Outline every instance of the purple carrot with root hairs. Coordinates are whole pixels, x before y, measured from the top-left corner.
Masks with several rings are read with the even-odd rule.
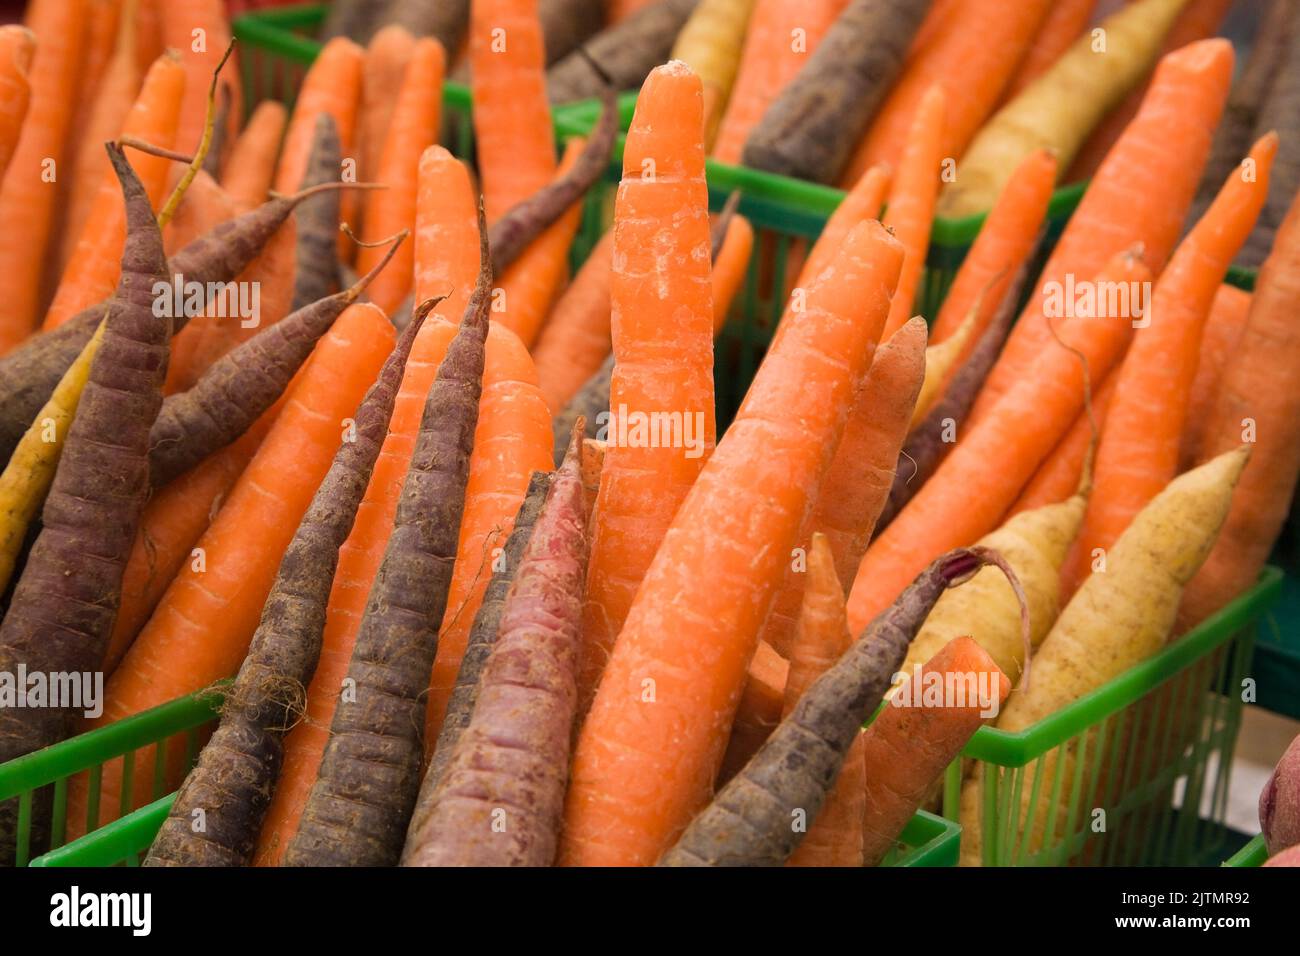
[[[402,857],[403,866],[549,866],[555,863],[577,704],[577,674],[589,544],[580,463],[583,422],[577,422],[563,463],[555,474],[502,612],[499,635],[485,663],[470,724],[461,734],[428,807],[413,820]]]
[[[190,389],[167,397],[151,431],[150,461],[152,486],[158,489],[221,448],[236,440],[279,398],[319,340],[385,266],[407,235],[405,230],[388,241],[392,244],[383,260],[349,288],[308,305],[264,329],[213,363]]]
[[[285,553],[247,654],[224,701],[219,725],[184,782],[145,860],[145,866],[248,866],[283,762],[283,736],[305,713],[307,688],[318,664],[327,606],[341,548],[350,532],[385,436],[410,349],[422,321],[420,315],[402,335],[355,414],[355,438],[344,439]],[[196,830],[194,821],[201,818],[205,826]]]
[[[385,554],[371,591],[353,650],[347,678],[353,692],[338,703],[321,763],[295,834],[284,853],[285,866],[396,865],[421,782],[425,699],[456,555],[481,394],[493,275],[482,206],[479,202],[480,274],[458,330],[448,347],[428,396]]]
[[[290,196],[277,196],[250,211],[219,224],[186,245],[170,258],[167,270],[151,292],[151,300],[186,301],[186,287],[210,289],[214,283],[232,283],[261,252],[268,241],[301,202],[328,190],[347,188],[373,188],[372,184],[326,183]],[[54,330],[37,334],[0,359],[0,456],[7,459],[72,362],[80,355],[113,299],[87,307]],[[173,333],[181,331],[194,311],[173,306],[163,310],[172,314]]]
[[[456,741],[469,723],[477,698],[482,669],[498,636],[504,603],[535,525],[553,476],[553,472],[534,472],[497,566],[490,579],[472,625],[465,650],[432,757],[422,783],[412,821],[419,822],[422,807],[427,806],[449,760]]]
[[[959,428],[965,420],[989,371],[997,359],[1018,309],[1020,294],[1028,275],[1027,262],[1010,282],[989,324],[963,363],[952,375],[939,398],[906,440],[900,452],[892,486],[873,533],[879,535],[936,469],[952,444],[943,437],[951,428]],[[973,308],[979,309],[978,299]]]
[[[337,249],[337,237],[340,219],[340,193],[335,189],[318,194],[301,203],[296,214],[295,263],[295,279],[291,308],[295,311],[339,291],[340,277]],[[301,185],[302,189],[338,180],[342,160],[340,140],[334,118],[328,113],[323,112],[317,117],[306,171]]]
[[[586,193],[608,168],[618,130],[618,108],[614,87],[606,85],[602,90],[603,105],[599,121],[578,159],[567,172],[508,210],[490,229],[489,240],[494,271],[500,276],[515,261],[528,245]]]
[[[90,673],[100,668],[120,600],[122,577],[149,492],[148,467],[149,431],[160,407],[171,334],[171,319],[153,314],[153,285],[167,278],[161,235],[146,193],[118,145],[108,144],[108,154],[123,191],[127,226],[119,283],[106,311],[100,310],[105,328],[42,513],[43,526],[31,550],[0,629],[0,673],[16,674],[20,665],[30,673]],[[73,710],[66,707],[0,708],[0,764],[65,739],[71,729]],[[10,858],[16,839],[17,800],[0,804],[0,859]]]
[[[715,797],[712,803],[693,820],[673,847],[660,859],[659,866],[730,866],[783,865],[805,836],[791,825],[794,812],[803,810],[809,822],[815,819],[837,778],[845,755],[864,722],[879,705],[906,656],[908,647],[943,592],[968,580],[985,565],[999,567],[1022,600],[1022,626],[1028,640],[1028,615],[1021,587],[1009,564],[996,551],[978,546],[951,550],[928,566],[887,609],[876,617],[844,655],[807,689],[795,707],[744,768]]]

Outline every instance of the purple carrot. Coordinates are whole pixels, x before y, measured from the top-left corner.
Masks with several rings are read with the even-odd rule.
[[[244,433],[281,395],[319,340],[349,305],[356,301],[373,278],[383,269],[405,237],[405,231],[397,236],[385,257],[372,270],[347,289],[303,307],[281,321],[267,327],[213,363],[190,389],[167,397],[152,429],[150,453],[151,481],[154,488],[161,487]]]
[[[352,692],[337,703],[329,739],[297,831],[286,849],[284,863],[293,866],[395,865],[419,790],[427,689],[456,554],[481,391],[491,295],[492,271],[483,211],[479,205],[481,272],[457,333],[449,346],[426,400],[411,462],[401,493],[390,538],[357,634],[347,677]]]
[[[186,779],[144,862],[146,866],[248,866],[282,765],[284,733],[306,712],[306,690],[318,664],[327,609],[340,549],[350,533],[384,439],[409,353],[424,315],[420,315],[408,326],[355,413],[355,438],[343,442],[287,548],[246,657],[224,701],[220,723]]]
[[[295,279],[291,309],[297,310],[337,292],[340,285],[337,245],[340,219],[340,192],[328,189],[301,203],[296,213],[295,262]],[[342,156],[339,135],[333,118],[329,113],[323,112],[317,116],[306,172],[301,185],[302,189],[338,180]]]
[[[564,462],[554,477],[502,612],[499,635],[484,667],[471,720],[459,738],[429,803],[413,819],[401,860],[404,866],[552,866],[557,850],[577,702],[577,675],[588,552],[585,499],[580,474],[581,423],[576,423]]]
[[[805,835],[790,824],[795,811],[803,810],[809,822],[815,819],[838,776],[844,757],[864,722],[879,705],[906,656],[910,643],[943,592],[968,580],[984,566],[996,566],[1007,576],[1017,593],[1022,593],[1013,571],[997,552],[979,546],[952,550],[931,563],[888,608],[875,618],[842,657],[807,689],[795,707],[744,768],[715,797],[712,803],[693,820],[675,845],[660,859],[659,866],[734,866],[783,865]]]

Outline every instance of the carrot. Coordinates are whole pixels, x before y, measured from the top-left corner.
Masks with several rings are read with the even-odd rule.
[[[112,56],[105,68],[103,77],[89,89],[91,100],[80,142],[75,148],[73,174],[60,244],[59,269],[64,268],[81,234],[102,182],[111,172],[105,161],[102,143],[118,137],[140,90],[143,75],[138,65],[135,17],[139,0],[125,0],[120,5],[120,20]]]
[[[1100,166],[1138,112],[1149,87],[1136,89],[1117,107],[1112,111],[1094,132],[1067,173],[1067,181],[1080,181],[1093,178]],[[1165,36],[1161,53],[1165,56],[1193,43],[1213,37],[1233,0],[1188,0],[1184,10]]]
[[[569,248],[576,233],[582,214],[582,202],[574,202],[522,252],[519,258],[505,269],[499,280],[494,305],[495,321],[514,332],[529,349],[533,345],[558,290],[568,277]],[[568,141],[558,172],[557,182],[565,179],[576,167],[585,151],[585,141],[579,136]]]
[[[746,166],[779,174],[833,184],[838,181],[854,147],[902,67],[903,60],[929,6],[928,0],[850,0],[801,69],[779,93],[746,138],[742,159]],[[899,156],[900,170],[905,172],[908,160]]]
[[[704,99],[705,149],[710,150],[735,80],[750,19],[757,0],[700,0],[677,34],[668,59],[684,61],[701,78]]]
[[[420,718],[437,643],[436,630],[446,609],[454,556],[463,513],[483,377],[492,279],[485,224],[480,210],[480,274],[455,337],[449,345],[428,394],[388,543],[361,622],[344,686],[352,688],[335,709],[319,771],[284,859],[287,865],[395,865],[418,794],[424,748]]]
[[[320,300],[263,329],[217,361],[187,390],[166,398],[150,432],[151,483],[159,488],[235,440],[279,398],[320,340],[342,313],[357,300],[389,261],[386,257],[348,289]],[[390,257],[406,236],[402,232],[389,247]]]
[[[143,188],[119,147],[109,144],[109,155],[120,179],[128,218],[128,234],[118,295],[104,320],[104,331],[62,451],[60,462],[42,512],[42,525],[0,626],[0,662],[5,673],[16,674],[19,667],[48,674],[90,672],[99,668],[119,601],[122,574],[140,515],[148,496],[147,460],[149,427],[159,406],[171,323],[151,315],[148,287],[165,276],[166,263],[159,232]],[[71,731],[72,711],[66,707],[0,709],[0,760],[9,760],[62,740]],[[11,801],[0,807],[0,847],[13,845],[16,804]]]
[[[798,538],[802,546],[811,534],[822,533],[827,537],[837,575],[841,581],[851,581],[873,532],[875,523],[889,492],[899,454],[925,372],[925,321],[918,317],[906,324],[877,350],[861,386],[853,400],[850,415],[824,481]],[[811,582],[811,574],[800,563],[791,561],[785,572],[783,584],[772,605],[759,637],[785,656],[791,656],[805,581]]]
[[[806,507],[815,497],[849,413],[850,395],[867,367],[901,264],[902,248],[877,222],[866,222],[849,234],[837,259],[808,291],[804,310],[786,315],[739,413],[680,508],[645,575],[610,658],[575,751],[561,860],[569,865],[651,863],[667,848],[707,797],[726,745],[726,736],[765,612],[776,590]],[[777,461],[781,467],[770,470],[756,463]]]
[[[390,23],[375,32],[366,45],[362,82],[362,100],[359,115],[359,178],[365,181],[383,181],[379,176],[380,157],[386,141],[392,116],[402,88],[408,65],[415,51],[416,39],[409,30],[398,24]]]
[[[125,232],[125,213],[112,171],[105,174],[82,231],[44,321],[44,328],[56,328],[84,308],[102,300],[112,293],[119,272],[117,257],[123,247]],[[122,134],[166,147],[170,146],[176,131],[185,83],[185,72],[175,56],[166,53],[151,66],[135,102],[122,127]],[[167,183],[168,160],[143,153],[135,160],[140,178],[153,205],[161,204]]]
[[[738,773],[768,738],[781,720],[789,667],[789,662],[767,642],[760,640],[748,667],[744,686],[737,707],[726,750],[714,788],[719,788]]]
[[[1202,334],[1195,378],[1192,385],[1180,447],[1179,470],[1185,470],[1194,465],[1204,441],[1205,429],[1218,396],[1222,372],[1240,342],[1248,321],[1253,299],[1252,294],[1224,283],[1216,292]]]
[[[31,88],[29,77],[35,50],[35,35],[25,27],[17,25],[0,26],[0,179],[1,181],[17,147],[30,100]]]
[[[892,177],[888,167],[876,166],[863,173],[831,215],[808,255],[798,275],[795,287],[806,289],[834,259],[840,246],[850,231],[865,219],[878,219],[886,196],[889,190]]]
[[[404,866],[550,866],[554,861],[559,835],[573,726],[577,710],[577,676],[588,547],[579,461],[582,423],[575,428],[564,464],[556,471],[501,613],[499,633],[480,675],[477,699],[470,721],[457,740],[438,786],[413,818],[401,859]],[[507,807],[504,830],[500,827],[502,807]]]
[[[170,257],[198,237],[212,230],[215,226],[236,216],[240,210],[226,192],[206,170],[200,170],[189,185],[175,215],[163,230],[164,248]],[[183,172],[176,170],[168,174],[168,183],[179,183]]]
[[[862,823],[865,865],[877,865],[894,846],[902,829],[923,803],[930,790],[979,727],[993,718],[1011,690],[1011,682],[985,650],[968,636],[960,636],[947,643],[923,664],[901,668],[909,676],[891,702],[861,736],[866,780],[864,799],[866,809]],[[930,705],[931,689],[936,683],[945,688],[940,704]],[[960,594],[963,588],[943,596]]]
[[[442,295],[449,296],[443,301],[439,315],[457,317],[463,312],[477,268],[477,217],[475,200],[467,168],[442,147],[435,145],[426,149],[420,160],[414,248],[414,295],[420,301]]]
[[[1033,659],[1033,680],[1013,694],[998,719],[998,728],[1013,733],[1029,727],[1154,654],[1163,646],[1174,622],[1180,596],[1212,547],[1229,510],[1233,489],[1249,456],[1249,446],[1240,446],[1177,478],[1145,506],[1109,552],[1106,573],[1089,576],[1062,612]],[[1031,820],[1021,851],[1035,853],[1050,835],[1045,821],[1054,816],[1042,804],[1050,797],[1046,790],[1024,787],[1016,819]],[[981,780],[978,772],[963,789],[960,804],[964,832],[961,863],[978,865],[982,851],[978,821]],[[1070,744],[1025,767],[1026,779],[1051,779],[1062,771],[1066,780],[1078,780],[1074,767],[1081,754]],[[1103,798],[1094,792],[1095,774],[1083,778],[1082,807]]]
[[[972,542],[993,529],[1028,478],[1072,424],[1084,401],[1084,373],[1080,360],[1081,354],[1091,375],[1101,377],[1118,359],[1132,334],[1130,311],[1135,295],[1097,318],[1079,316],[1066,323],[1059,334],[1067,347],[1055,346],[1040,355],[1034,368],[994,407],[985,420],[974,423],[926,482],[869,548],[857,572],[849,602],[850,627],[859,628],[885,607],[912,575],[938,552]],[[1141,283],[1150,273],[1131,255],[1120,254],[1095,281],[1102,283]]]
[[[618,107],[614,90],[609,86],[603,91],[601,115],[584,148],[567,165],[562,162],[559,175],[541,190],[510,208],[491,227],[490,235],[494,270],[504,272],[520,257],[534,240],[576,203],[605,172],[609,164],[618,130]]]
[[[904,265],[883,334],[889,336],[911,317],[917,289],[927,253],[943,158],[940,149],[946,121],[946,104],[944,91],[937,86],[930,90],[918,105],[907,144],[899,160],[900,166],[892,181],[882,222],[896,234],[906,251]]]
[[[0,186],[0,220],[11,225],[0,237],[0,259],[6,266],[0,273],[0,300],[6,304],[0,326],[0,355],[7,352],[27,337],[40,320],[46,301],[41,288],[47,253],[67,176],[59,177],[57,171],[69,152],[68,140],[75,105],[78,69],[85,43],[84,23],[88,7],[86,0],[31,0],[25,23],[39,40],[29,70],[31,124],[25,122]]]
[[[265,201],[273,180],[277,160],[288,117],[283,105],[273,100],[265,100],[257,105],[240,135],[233,143],[221,180],[221,185],[238,207],[250,208]]]
[[[621,22],[634,15],[646,7],[654,5],[657,0],[605,0],[608,16],[611,23]]]
[[[286,193],[298,188],[306,172],[318,114],[329,113],[335,121],[344,158],[352,158],[355,145],[356,118],[360,98],[364,52],[357,44],[340,36],[326,43],[303,80],[286,133],[274,180],[275,191]]]
[[[744,146],[751,133],[781,91],[801,70],[845,5],[845,0],[756,0],[734,84],[714,144],[712,156],[717,161],[735,164],[740,162]]]
[[[931,328],[932,342],[943,342],[963,324],[976,300],[982,303],[971,339],[977,343],[993,315],[1005,301],[1005,293],[1021,266],[1028,261],[1038,245],[1057,172],[1057,162],[1049,150],[1037,150],[1028,154],[1014,171],[999,194],[969,252],[961,264]]]
[[[546,186],[555,175],[556,161],[550,111],[544,78],[545,60],[542,36],[536,13],[536,0],[476,0],[471,6],[469,58],[472,66],[471,88],[475,105],[473,118],[478,167],[489,223],[495,223],[508,209]]]
[[[353,305],[321,340],[311,361],[251,462],[241,475],[220,512],[198,542],[204,561],[187,565],[170,584],[159,605],[105,686],[103,714],[88,725],[102,726],[201,688],[235,672],[247,651],[280,560],[330,463],[341,432],[391,348],[395,337],[382,312],[370,305]],[[100,804],[101,820],[115,817],[122,801],[122,765],[114,761],[104,767]],[[87,820],[88,787],[85,779],[77,778],[69,788],[69,830],[88,822],[93,829],[101,821]],[[150,782],[137,775],[125,802],[132,808],[148,800]],[[174,784],[183,753],[168,749],[167,779]]]
[[[995,552],[974,548],[955,550],[939,557],[866,629],[833,666],[813,683],[747,766],[720,791],[709,806],[696,817],[659,861],[659,866],[778,865],[786,861],[801,842],[805,831],[791,821],[816,819],[862,723],[879,704],[926,614],[945,590],[962,583],[983,566],[995,564],[1014,581],[1014,575]],[[735,824],[737,817],[745,821],[743,827]]]
[[[947,453],[965,422],[987,373],[994,363],[1014,317],[1014,311],[1028,273],[1029,263],[1025,262],[1003,294],[1003,298],[977,344],[946,384],[943,394],[921,422],[912,425],[897,459],[888,496],[875,521],[875,534],[887,527],[912,497],[926,482]],[[972,316],[982,312],[982,301],[977,300],[971,311]]]
[[[946,20],[936,24],[932,40],[916,50],[873,119],[847,167],[846,182],[852,182],[868,167],[881,163],[899,167],[910,136],[914,116],[930,88],[941,85],[947,104],[947,118],[939,149],[941,156],[958,160],[998,102],[1007,83],[1016,70],[1051,5],[1043,0],[1028,0],[1008,6],[995,0],[966,0],[953,8]]]
[[[835,564],[828,540],[814,532],[808,558],[808,585],[804,590],[784,693],[783,717],[790,714],[810,685],[831,667],[852,643],[844,609],[844,589],[835,573]],[[787,862],[793,866],[862,866],[863,776],[863,752],[860,735],[848,748],[843,765],[821,811],[806,829],[806,837]]]
[[[457,741],[469,723],[477,700],[483,668],[500,633],[500,623],[506,599],[517,573],[555,473],[534,472],[514,522],[512,530],[494,570],[475,618],[441,729],[421,785],[411,828],[418,827],[420,819],[445,771]]]
[[[1063,501],[1072,496],[1078,487],[1089,450],[1095,443],[1094,429],[1098,435],[1104,429],[1106,416],[1118,376],[1113,370],[1096,388],[1091,398],[1092,416],[1091,421],[1086,409],[1080,413],[1071,429],[1060,441],[1036,472],[1008,512],[1010,516],[1046,505]]]
[[[1299,343],[1292,329],[1298,292],[1293,280],[1300,257],[1300,204],[1295,204],[1279,230],[1273,252],[1260,271],[1245,328],[1221,372],[1196,453],[1198,461],[1222,454],[1241,440],[1253,441],[1252,461],[1243,474],[1220,539],[1186,591],[1179,613],[1178,634],[1197,624],[1255,582],[1284,523],[1300,469],[1300,441],[1295,431],[1300,415],[1296,407],[1296,392],[1288,383]]]
[[[192,549],[219,510],[228,493],[256,451],[283,404],[278,402],[232,443],[160,489],[155,489],[142,515],[123,577],[121,602],[105,655],[103,668],[106,676],[113,672],[185,562],[201,559]]]
[[[373,241],[415,227],[419,164],[422,153],[437,141],[440,114],[442,80],[445,67],[443,50],[436,40],[425,38],[416,42],[394,107],[375,176],[389,188],[366,193],[364,218],[367,233]],[[411,290],[414,255],[409,246],[399,250],[392,269],[386,270],[377,277],[370,291],[370,298],[387,312],[392,312]],[[357,253],[357,270],[369,270],[385,253],[378,246],[361,246]]]
[[[698,0],[656,0],[634,14],[603,29],[577,50],[556,62],[546,73],[546,90],[550,102],[558,104],[596,97],[606,83],[620,90],[639,88],[654,67],[669,60],[675,37],[696,6]],[[601,65],[604,78],[592,70],[588,58]]]
[[[1066,594],[1072,593],[1116,540],[1135,515],[1177,475],[1180,444],[1197,363],[1204,322],[1231,261],[1252,229],[1268,194],[1269,172],[1278,141],[1272,132],[1256,144],[1240,170],[1229,176],[1214,203],[1177,249],[1155,286],[1150,309],[1151,322],[1139,330],[1121,368],[1097,452],[1093,491],[1079,538],[1063,572]]]
[[[1011,100],[1058,61],[1084,31],[1090,22],[1097,0],[1059,0],[1050,6],[1034,38],[1003,93],[1003,102]]]
[[[1052,337],[1042,311],[1049,294],[1069,277],[1095,274],[1109,257],[1140,241],[1144,260],[1158,275],[1179,236],[1184,215],[1194,192],[1229,85],[1233,58],[1231,45],[1225,40],[1201,41],[1164,57],[1158,65],[1143,107],[1093,180],[1039,276],[1038,289],[1027,304],[971,413],[974,423],[1033,366]]]
[[[735,214],[724,223],[723,241],[718,252],[714,257],[711,278],[713,293],[713,333],[716,338],[721,332],[727,321],[731,305],[748,273],[754,240],[753,228],[745,217]]]
[[[340,192],[330,189],[302,203],[296,215],[295,246],[295,270],[291,308],[295,311],[338,291],[340,280],[339,262],[336,253],[337,234],[340,226]],[[332,116],[326,112],[317,116],[315,134],[307,171],[302,184],[303,189],[338,179],[341,161],[341,148]],[[368,271],[374,263],[368,261],[357,266]],[[413,222],[404,226],[408,230],[413,226]],[[408,261],[405,271],[410,272]]]
[[[531,352],[537,367],[540,388],[552,414],[556,416],[597,370],[611,351],[610,321],[611,253],[614,233],[609,229],[601,238],[556,303]]]
[[[221,720],[185,780],[144,861],[145,866],[241,866],[249,863],[282,758],[284,734],[305,708],[305,688],[314,673],[320,649],[328,596],[337,566],[339,549],[347,537],[387,430],[407,356],[425,315],[417,312],[357,409],[352,431],[347,432],[286,549],[248,651],[223,702]],[[205,826],[196,830],[192,821],[201,815]]]
[[[22,439],[0,475],[0,592],[6,590],[32,522],[45,499],[55,475],[65,439],[88,380],[89,370],[102,341],[105,326],[102,322],[90,341],[64,375]]]
[[[702,85],[685,64],[673,63],[652,71],[641,91],[624,152],[624,171],[615,207],[611,296],[615,362],[605,423],[609,444],[597,499],[583,621],[579,698],[585,708],[643,577],[672,519],[711,453],[715,439],[712,365],[713,316],[709,270],[708,194],[704,174]],[[675,418],[675,431],[657,431]]]
[[[175,144],[178,151],[187,154],[196,150],[203,135],[206,95],[214,69],[231,43],[231,29],[222,0],[168,0],[162,6],[162,39],[165,46],[180,52],[186,76],[184,101],[181,111],[181,121],[175,135]],[[219,83],[230,91],[232,107],[228,120],[228,130],[233,131],[243,111],[238,69],[223,72]]]

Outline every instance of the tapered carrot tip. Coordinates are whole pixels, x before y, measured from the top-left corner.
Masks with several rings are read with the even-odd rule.
[[[703,163],[703,93],[700,78],[682,61],[671,61],[651,71],[641,89],[625,149],[625,169],[645,175],[698,175],[698,167]],[[645,160],[652,160],[656,168],[648,171]],[[671,149],[662,148],[665,143],[677,144]]]
[[[569,442],[564,458],[564,462],[575,461],[580,461],[582,445],[585,435],[586,417],[579,415],[574,423]]]

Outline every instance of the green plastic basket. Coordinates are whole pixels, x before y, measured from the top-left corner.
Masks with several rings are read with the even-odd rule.
[[[1256,836],[1240,850],[1222,862],[1221,866],[1235,868],[1254,868],[1262,866],[1268,857],[1267,848],[1262,834]]]
[[[161,760],[155,764],[155,801],[64,845],[63,815],[69,779],[77,774],[89,772],[94,793],[104,764],[124,756],[130,762],[140,748],[181,736],[187,741],[187,767],[194,764],[204,732],[213,726],[221,697],[217,693],[191,695],[0,766],[0,800],[19,796],[28,813],[19,819],[24,835],[16,865],[28,864],[26,829],[34,793],[41,788],[54,787],[57,818],[51,850],[30,861],[30,866],[97,867],[138,865],[169,812],[176,794],[160,795],[162,772]],[[912,818],[881,865],[904,867],[940,867],[956,865],[961,831],[955,822],[921,811]],[[123,785],[123,795],[130,796],[129,780]],[[167,748],[159,746],[153,752],[165,755]],[[94,806],[87,813],[98,814]]]
[[[972,764],[955,761],[945,777],[943,815],[957,820],[964,769],[981,775],[984,784],[978,808],[979,846],[982,865],[1190,865],[1222,846],[1229,774],[1243,705],[1241,687],[1248,674],[1256,626],[1280,595],[1283,574],[1270,566],[1255,587],[1163,651],[1034,726],[1015,734],[987,726],[976,732],[962,754]],[[1028,812],[1022,811],[1022,797],[1027,797]],[[1105,829],[1093,832],[1099,820]],[[1104,821],[1094,813],[1104,809]]]

